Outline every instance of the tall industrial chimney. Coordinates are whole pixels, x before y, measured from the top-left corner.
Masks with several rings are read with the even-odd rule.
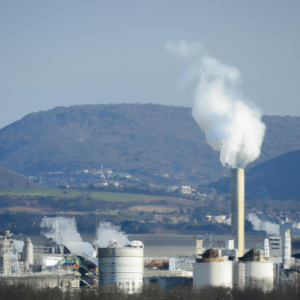
[[[240,168],[232,168],[231,171],[231,233],[235,241],[234,243],[235,249],[238,249],[238,257],[242,257],[244,254],[244,206],[245,208],[244,201],[244,169]]]

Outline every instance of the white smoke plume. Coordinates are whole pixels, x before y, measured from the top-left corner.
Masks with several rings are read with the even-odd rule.
[[[124,247],[129,241],[126,235],[115,228],[111,226],[112,225],[108,222],[100,222],[97,231],[96,235],[96,239],[94,240],[93,244],[98,246],[99,247],[104,248],[108,246],[111,241],[115,241],[117,242],[116,246],[119,247]]]
[[[181,42],[175,43],[168,42],[165,46],[167,51],[174,55],[184,57],[189,61],[189,65],[181,79],[181,84],[195,82],[193,116],[200,127],[205,133],[207,140],[213,149],[220,151],[220,159],[223,165],[229,165],[232,167],[244,167],[259,157],[264,136],[265,130],[265,126],[261,121],[262,112],[254,103],[246,101],[239,89],[242,80],[240,72],[235,68],[229,65],[222,63],[216,59],[204,53],[203,47],[200,43],[179,41]]]
[[[77,230],[77,227],[75,218],[55,217],[52,218],[44,217],[41,222],[40,228],[41,227],[47,229],[41,232],[46,236],[46,237],[51,238],[56,242],[60,243],[65,242],[82,242],[82,239],[80,235]]]
[[[274,234],[279,235],[280,231],[280,225],[267,221],[263,221],[257,217],[257,215],[253,213],[249,213],[246,217],[246,219],[250,221],[252,223],[254,231],[255,230],[263,230],[268,234]]]

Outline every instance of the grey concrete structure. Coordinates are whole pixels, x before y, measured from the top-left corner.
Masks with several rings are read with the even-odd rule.
[[[0,286],[3,284],[13,285],[14,284],[18,284],[22,283],[33,287],[37,289],[61,287],[63,286],[70,287],[79,287],[79,283],[80,277],[74,275],[74,272],[70,272],[70,275],[63,272],[59,272],[51,274],[52,273],[43,273],[36,273],[17,275],[0,275]]]

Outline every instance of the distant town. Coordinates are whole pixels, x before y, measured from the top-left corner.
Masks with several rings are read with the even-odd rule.
[[[150,171],[145,174],[136,174],[134,175],[127,172],[121,172],[108,168],[102,168],[99,170],[95,169],[87,170],[81,170],[73,172],[65,172],[61,171],[49,172],[45,172],[27,176],[31,180],[43,186],[66,188],[102,188],[109,187],[113,188],[132,187],[140,187],[178,193],[182,195],[196,195],[204,197],[208,196],[204,193],[202,194],[196,191],[196,187],[189,185],[182,185],[179,183],[190,183],[190,180],[183,174],[178,173],[173,175],[163,172],[155,172]],[[177,182],[180,184],[174,185],[167,185],[171,182]]]

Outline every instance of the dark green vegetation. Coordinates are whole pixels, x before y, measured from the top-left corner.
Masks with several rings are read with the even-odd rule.
[[[212,233],[220,235],[226,235],[231,234],[231,227],[225,224],[211,223],[204,222],[197,224],[190,222],[175,224],[171,223],[166,220],[166,222],[154,222],[156,223],[149,222],[141,223],[137,221],[123,221],[121,224],[121,230],[129,234],[146,234],[153,233],[154,229],[157,232],[158,229],[163,230],[163,232],[170,232],[184,234],[198,234],[199,232]]]
[[[94,189],[85,189],[80,190],[76,189],[71,189],[49,188],[42,187],[24,188],[16,187],[10,188],[0,188],[0,195],[19,196],[38,196],[36,197],[45,196],[51,196],[61,198],[61,197],[66,198],[81,198],[79,197],[89,198],[95,200],[99,200],[117,202],[122,202],[139,200],[143,200],[149,198],[149,196],[141,194],[121,193],[104,192]]]
[[[58,107],[49,111],[29,114],[22,119],[0,130],[0,164],[13,170],[26,174],[35,174],[39,172],[58,171],[72,171],[85,169],[98,168],[102,165],[116,169],[142,172],[152,170],[170,172],[181,171],[189,174],[193,170],[201,175],[212,172],[225,173],[218,159],[218,153],[214,153],[206,142],[204,134],[191,116],[191,110],[187,108],[156,105],[121,104],[123,105],[93,105],[73,106],[68,108]]]
[[[101,218],[100,216],[93,214],[87,214],[77,215],[69,214],[65,215],[61,214],[39,214],[17,213],[9,213],[1,215],[0,220],[0,230],[9,230],[13,233],[17,235],[21,233],[22,234],[35,235],[39,235],[42,230],[40,226],[42,218],[45,216],[58,216],[75,217],[77,224],[77,228],[80,233],[95,233],[95,229],[96,229]],[[113,218],[107,220],[109,221],[113,221]]]
[[[204,201],[199,199],[195,200],[189,200],[181,198],[152,196],[147,196],[143,199],[128,201],[124,201],[100,200],[88,197],[90,195],[83,193],[77,196],[69,197],[62,194],[56,196],[52,195],[44,196],[0,195],[0,230],[9,230],[15,234],[23,233],[26,234],[39,234],[41,230],[40,225],[41,219],[45,216],[51,217],[58,216],[75,217],[79,232],[94,233],[97,226],[100,220],[110,222],[121,227],[122,230],[129,234],[148,233],[160,233],[195,234],[201,232],[205,232],[217,234],[230,234],[230,226],[222,224],[208,222],[207,215],[213,215],[213,213],[224,215],[230,215],[230,200],[225,200],[221,201],[218,197]],[[246,221],[245,231],[253,233],[252,226]],[[116,196],[120,193],[110,193]],[[134,195],[138,197],[143,195]]]
[[[129,234],[146,233],[165,233],[196,234],[200,232],[206,232],[216,234],[230,234],[230,225],[208,222],[207,215],[230,215],[230,196],[221,198],[218,194],[212,193],[207,197],[193,196],[189,199],[177,197],[110,192],[103,192],[96,189],[55,189],[36,187],[34,188],[0,188],[0,230],[9,230],[14,233],[39,234],[41,219],[45,216],[58,216],[75,217],[80,232],[93,233],[98,225],[99,220],[106,221],[122,227],[122,230]],[[247,211],[255,210],[264,212],[265,217],[274,223],[282,217],[296,220],[300,218],[298,211],[299,202],[290,200],[283,201],[277,200],[255,200],[245,202]],[[245,229],[250,234],[254,233],[251,225],[246,220]],[[209,188],[199,189],[203,192],[209,193]]]
[[[200,289],[193,289],[192,286],[176,286],[167,291],[159,288],[157,284],[153,284],[144,287],[142,292],[138,294],[128,295],[113,287],[101,287],[94,290],[88,289],[83,289],[76,291],[68,291],[64,292],[57,288],[52,289],[46,288],[42,290],[35,289],[29,285],[24,285],[20,284],[12,285],[1,284],[1,288],[0,299],[11,300],[19,299],[26,300],[54,300],[101,300],[158,300],[186,300],[184,299],[195,300],[201,299],[210,300],[270,300],[288,300],[300,298],[300,285],[298,281],[288,284],[281,284],[277,286],[272,291],[264,292],[259,288],[249,286],[243,289],[207,286]]]
[[[228,168],[223,168],[219,160],[219,153],[212,150],[206,141],[205,136],[191,115],[191,109],[187,108],[149,104],[145,105],[135,104],[121,104],[119,105],[87,105],[67,107],[58,107],[48,111],[29,114],[22,119],[0,130],[0,165],[23,174],[30,175],[41,172],[58,171],[71,171],[98,168],[102,165],[120,170],[143,174],[151,171],[158,172],[162,171],[172,174],[180,173],[190,177],[194,182],[205,182],[215,180],[228,174]],[[290,151],[300,149],[300,117],[288,117],[264,116],[263,120],[268,128],[262,149],[262,155],[255,164],[277,156]]]
[[[266,116],[266,115],[262,117],[262,120],[265,124],[267,128],[263,143],[260,157],[247,167],[247,170],[258,164],[270,159],[291,151],[298,150],[300,149],[300,117],[284,116],[285,117],[277,116]]]
[[[67,189],[41,189],[43,193],[38,194],[39,189],[30,189],[31,193],[27,193],[27,195],[20,195],[24,189],[15,189],[5,190],[5,194],[0,196],[0,230],[11,230],[14,234],[24,233],[31,234],[35,233],[38,234],[40,230],[39,225],[43,216],[60,216],[75,217],[78,225],[79,232],[94,232],[95,228],[98,224],[99,220],[112,222],[116,225],[122,226],[127,233],[154,233],[163,231],[167,232],[182,233],[195,232],[201,229],[205,230],[209,232],[223,233],[228,230],[228,226],[218,225],[211,225],[207,223],[206,214],[211,214],[213,209],[224,214],[229,214],[229,207],[228,203],[217,199],[204,202],[203,200],[189,200],[181,198],[154,196],[156,195],[148,196],[138,194],[94,192],[84,191],[80,192]],[[190,227],[182,225],[190,223]],[[199,224],[191,223],[196,220]]]
[[[0,166],[0,187],[33,187],[38,185],[28,179],[23,175],[9,170]]]
[[[49,214],[45,213],[43,214],[13,213],[2,214],[0,218],[0,230],[8,230],[17,235],[21,233],[31,235],[39,235],[41,231],[40,224],[43,217],[46,216],[50,217],[55,216],[75,217],[78,231],[81,233],[92,233],[94,234],[100,220],[104,221],[113,222],[113,224],[121,226],[121,230],[129,234],[146,234],[164,232],[168,232],[186,234],[196,234],[200,232],[203,232],[219,234],[230,234],[230,226],[223,224],[204,223],[196,224],[192,222],[182,223],[177,224],[157,221],[155,222],[144,222],[142,223],[136,220],[124,220],[122,216],[98,214],[93,213],[77,214],[67,213],[69,214]]]

